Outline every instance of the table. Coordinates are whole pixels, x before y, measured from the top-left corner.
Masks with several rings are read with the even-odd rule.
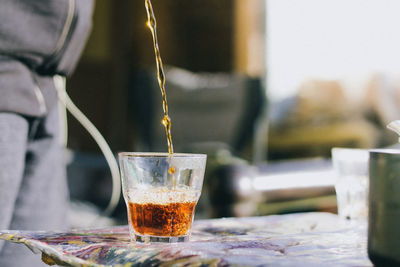
[[[191,241],[186,243],[165,244],[138,244],[130,242],[127,226],[121,226],[99,229],[73,230],[69,232],[58,232],[0,231],[0,239],[3,239],[24,244],[36,252],[42,253],[42,260],[48,264],[56,264],[64,266],[148,266],[248,266],[373,266],[367,255],[367,221],[355,222],[348,222],[341,219],[336,214],[324,213],[298,213],[285,215],[274,215],[259,217],[211,219],[194,221]]]

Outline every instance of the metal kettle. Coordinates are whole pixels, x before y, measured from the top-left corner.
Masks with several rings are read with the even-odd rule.
[[[369,151],[369,206],[368,229],[368,254],[372,262],[377,266],[400,266],[400,150],[392,149],[375,149]],[[395,131],[400,135],[400,121],[396,121],[389,124],[388,128]]]

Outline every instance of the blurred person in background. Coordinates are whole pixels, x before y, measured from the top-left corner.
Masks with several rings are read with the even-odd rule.
[[[67,228],[66,215],[69,198],[65,172],[65,163],[63,157],[63,149],[60,139],[60,122],[58,112],[58,101],[53,76],[58,75],[67,76],[72,72],[82,51],[90,30],[93,5],[92,0],[17,0],[2,0],[0,4],[0,229],[31,230],[61,230]],[[15,266],[48,266],[41,262],[39,257],[21,245],[0,241],[0,266],[8,267]]]

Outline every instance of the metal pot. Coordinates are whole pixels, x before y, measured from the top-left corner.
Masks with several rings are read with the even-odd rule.
[[[369,188],[369,216],[368,239],[368,254],[372,262],[378,266],[400,266],[400,150],[386,149],[369,150],[369,180],[370,184]]]

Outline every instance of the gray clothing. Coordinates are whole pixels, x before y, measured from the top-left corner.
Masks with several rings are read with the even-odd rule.
[[[62,230],[66,228],[66,212],[68,201],[68,194],[62,148],[59,141],[59,121],[57,109],[57,97],[52,77],[57,74],[66,76],[72,72],[78,60],[90,30],[93,0],[0,0],[0,229],[33,230]],[[25,266],[46,266],[40,262],[40,256],[34,254],[23,246],[0,241],[0,267]]]
[[[93,0],[0,0],[0,7],[0,111],[15,112],[30,116],[41,116],[45,114],[47,109],[51,109],[56,104],[56,96],[51,77],[55,74],[68,75],[73,71],[87,38],[91,24],[91,14],[93,6]]]
[[[68,204],[68,194],[62,149],[58,138],[59,134],[58,113],[56,107],[44,118],[31,120],[14,113],[0,113],[0,215],[0,229],[35,230],[63,230],[67,228],[66,215]],[[46,266],[41,261],[39,255],[35,255],[23,245],[0,241],[0,266],[4,267],[21,266]]]

